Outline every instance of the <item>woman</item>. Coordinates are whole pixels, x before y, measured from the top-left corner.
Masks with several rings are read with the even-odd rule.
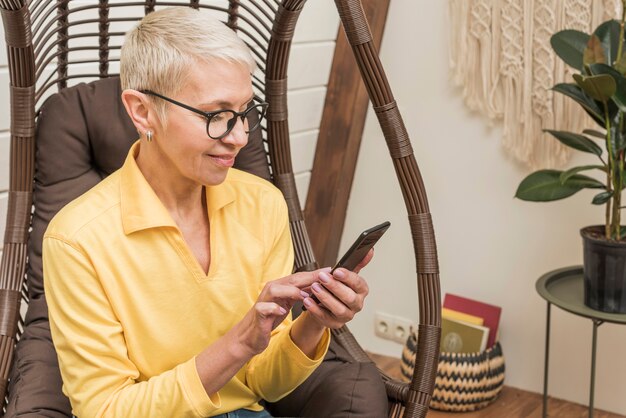
[[[52,333],[66,393],[77,417],[146,417],[269,416],[257,402],[279,400],[304,381],[322,360],[329,344],[329,328],[341,327],[361,309],[369,288],[357,272],[371,260],[371,252],[354,272],[340,269],[331,277],[328,269],[292,274],[293,256],[286,206],[280,192],[264,180],[231,168],[237,154],[247,142],[248,132],[259,127],[248,124],[247,113],[256,109],[262,113],[266,105],[255,101],[250,78],[255,64],[247,47],[229,28],[202,12],[179,6],[149,14],[127,36],[121,55],[122,100],[141,137],[132,147],[122,168],[59,212],[45,231],[43,249],[45,285]],[[309,310],[292,322],[289,312],[296,301],[303,301]],[[311,298],[311,292],[320,300],[320,305]]]

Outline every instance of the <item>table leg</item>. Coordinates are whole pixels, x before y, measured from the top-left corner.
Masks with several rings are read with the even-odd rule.
[[[546,327],[545,349],[544,366],[544,380],[543,401],[542,418],[547,418],[548,394],[548,377],[549,355],[550,330],[551,314],[551,304],[549,301],[547,304]]]
[[[592,348],[591,371],[590,393],[589,410],[589,418],[593,418],[594,402],[595,383],[596,361],[597,332],[598,327],[603,324],[602,320],[592,320],[593,324]]]

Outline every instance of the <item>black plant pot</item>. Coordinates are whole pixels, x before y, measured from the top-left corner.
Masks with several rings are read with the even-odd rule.
[[[608,241],[604,236],[604,226],[591,226],[581,229],[580,233],[583,239],[584,255],[584,304],[595,310],[612,313],[626,313],[626,242]]]

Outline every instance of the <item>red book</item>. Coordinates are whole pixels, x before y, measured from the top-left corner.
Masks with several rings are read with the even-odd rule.
[[[443,307],[456,311],[480,317],[484,319],[484,326],[489,328],[489,335],[487,345],[488,348],[492,347],[495,343],[501,314],[501,308],[496,306],[455,295],[451,294],[446,294],[444,298]]]

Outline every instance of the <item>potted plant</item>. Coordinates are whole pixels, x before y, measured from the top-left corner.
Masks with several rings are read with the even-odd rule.
[[[580,73],[574,74],[572,83],[561,83],[554,86],[553,91],[567,96],[579,104],[599,126],[600,130],[588,129],[579,134],[565,131],[546,130],[557,140],[574,149],[595,155],[600,161],[596,164],[574,167],[564,171],[546,169],[531,173],[520,184],[516,193],[517,198],[527,201],[553,201],[568,197],[583,189],[597,189],[591,202],[596,205],[605,205],[605,220],[603,225],[589,226],[582,229],[584,261],[585,304],[591,308],[608,312],[626,313],[626,227],[621,225],[622,191],[626,186],[626,166],[625,162],[626,140],[626,53],[624,43],[624,23],[626,19],[626,0],[622,0],[624,11],[621,21],[613,20],[602,23],[591,35],[575,30],[564,30],[552,35],[551,44],[558,57]],[[586,175],[582,172],[598,172],[603,181]]]

